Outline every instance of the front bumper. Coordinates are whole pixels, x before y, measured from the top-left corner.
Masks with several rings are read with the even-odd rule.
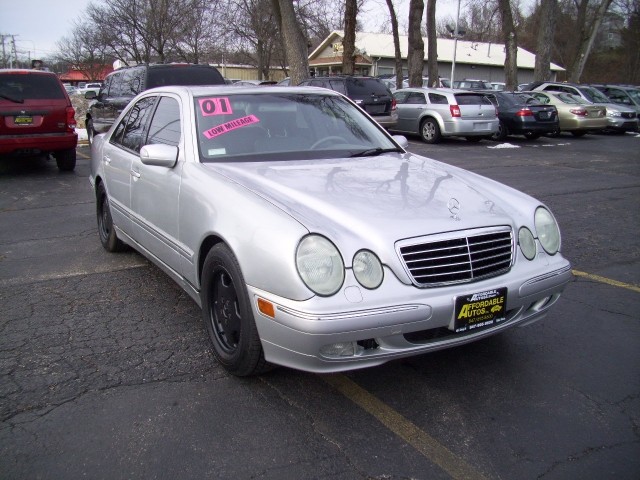
[[[515,326],[531,323],[544,317],[572,278],[571,267],[567,260],[558,255],[546,258],[547,262],[532,262],[543,265],[535,269],[515,265],[509,273],[479,282],[438,288],[422,289],[400,283],[391,273],[385,272],[385,281],[378,291],[364,291],[349,274],[342,291],[330,298],[314,297],[306,301],[297,302],[277,297],[258,289],[248,287],[257,328],[261,338],[266,360],[276,364],[313,372],[337,372],[378,365],[394,359],[416,355],[467,343],[492,335]],[[507,320],[488,328],[459,334],[452,331],[456,296],[507,287]],[[323,354],[323,346],[351,342],[353,346],[351,354]],[[257,310],[257,298],[266,299],[276,305],[274,318],[266,317]]]

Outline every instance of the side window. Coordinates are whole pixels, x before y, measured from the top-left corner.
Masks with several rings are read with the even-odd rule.
[[[417,92],[410,92],[406,102],[408,104],[426,104],[426,100],[425,99],[424,94]]]
[[[393,96],[394,96],[395,99],[397,104],[405,104],[407,100],[407,98],[409,94],[408,92],[395,92]]]
[[[113,136],[111,142],[135,153],[139,153],[145,133],[145,129],[148,118],[156,101],[157,97],[145,97],[137,102],[129,110],[127,114],[116,128]]]
[[[140,92],[141,84],[140,69],[136,68],[132,68],[123,72],[122,79],[120,83],[121,89],[121,94],[118,96],[130,97],[135,95]]]
[[[346,95],[347,93],[344,81],[340,80],[330,80],[329,83],[331,89],[338,92]]]
[[[432,93],[428,93],[429,101],[432,104],[442,104],[447,105],[448,103],[446,96],[438,94]]]
[[[179,104],[174,98],[166,97],[162,97],[159,102],[150,124],[148,138],[146,144],[164,144],[174,146],[178,146],[181,135],[181,128]]]
[[[122,97],[122,80],[123,72],[118,72],[120,73],[116,73],[110,77],[110,85],[108,95],[110,97]]]

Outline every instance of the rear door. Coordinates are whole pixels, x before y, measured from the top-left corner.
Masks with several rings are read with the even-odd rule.
[[[419,131],[419,125],[420,119],[426,107],[426,100],[424,92],[406,91],[401,92],[397,92],[395,96],[397,103],[398,118],[397,129],[401,131],[416,133]]]

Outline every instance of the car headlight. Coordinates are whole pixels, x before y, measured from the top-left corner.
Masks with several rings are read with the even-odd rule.
[[[532,260],[535,258],[537,249],[535,239],[533,233],[526,227],[521,227],[519,231],[518,236],[520,248],[523,254],[528,260]]]
[[[607,109],[607,112],[608,116],[615,117],[619,117],[621,116],[621,112],[616,110],[611,110]]]
[[[364,288],[373,289],[379,287],[383,279],[383,270],[381,262],[373,252],[366,250],[361,250],[354,255],[353,264],[353,271],[357,280]]]
[[[535,213],[535,225],[538,238],[543,248],[548,254],[553,255],[558,252],[560,245],[560,233],[557,223],[551,213],[545,207],[538,207]]]
[[[341,287],[345,277],[344,264],[342,258],[336,247],[327,239],[319,235],[312,234],[303,238],[299,244],[296,253],[296,267],[301,278],[307,287],[315,293],[322,296],[329,296],[335,294]]]

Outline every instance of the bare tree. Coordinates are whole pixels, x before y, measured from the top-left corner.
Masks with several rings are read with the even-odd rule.
[[[439,78],[437,52],[437,40],[436,17],[436,0],[427,0],[427,17],[426,21],[427,39],[427,61],[428,67],[429,86],[434,87],[439,87]]]
[[[512,13],[510,0],[498,0],[502,27],[502,35],[505,47],[506,58],[505,59],[505,81],[507,90],[515,90],[518,83],[517,78],[518,67],[517,66],[517,36]]]
[[[272,0],[275,16],[281,31],[286,55],[290,68],[291,85],[296,85],[309,76],[309,68],[307,42],[303,35],[294,9],[293,0]]]
[[[346,6],[345,10],[344,23],[343,52],[342,67],[342,73],[346,75],[352,75],[355,70],[355,43],[357,24],[358,5],[356,0],[346,0]]]
[[[586,63],[592,49],[593,43],[599,27],[606,13],[613,0],[599,0],[591,18],[589,20],[589,0],[582,0],[578,6],[578,16],[577,21],[579,28],[579,41],[577,50],[573,61],[569,70],[569,80],[573,82],[579,82],[583,72]]]
[[[396,88],[402,88],[403,78],[403,63],[399,39],[399,35],[398,22],[394,6],[392,0],[386,0],[387,5],[389,12],[394,46],[395,66],[396,76],[395,74],[396,82]]]
[[[424,44],[421,27],[424,10],[424,4],[423,0],[411,0],[409,10],[408,50],[407,61],[408,65],[409,87],[422,87],[422,81],[424,58]]]
[[[550,64],[551,60],[551,48],[552,42],[549,40],[554,38],[557,13],[557,0],[541,0],[540,16],[537,40],[536,56],[534,72],[534,80],[539,81],[545,81],[550,80],[551,76]]]
[[[80,20],[75,22],[72,32],[71,37],[64,37],[57,42],[58,52],[56,56],[56,61],[65,63],[84,75],[86,80],[93,80],[100,79],[104,72],[104,68],[112,63],[113,59],[108,53],[108,48],[100,41],[95,28],[92,23]]]

